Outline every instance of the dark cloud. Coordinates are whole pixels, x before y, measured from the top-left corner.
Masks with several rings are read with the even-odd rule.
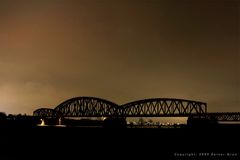
[[[113,1],[108,0],[80,1],[68,0],[54,1],[29,1],[0,1],[0,57],[0,72],[1,76],[0,83],[0,109],[9,113],[27,113],[31,114],[33,110],[39,107],[54,107],[68,98],[76,96],[95,96],[108,99],[120,104],[143,98],[158,97],[173,97],[206,101],[209,105],[209,111],[239,111],[239,28],[239,2],[234,0],[202,0],[192,1],[188,0],[178,1],[157,1],[153,0],[147,1]]]

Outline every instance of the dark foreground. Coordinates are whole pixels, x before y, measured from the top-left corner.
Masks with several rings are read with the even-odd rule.
[[[68,159],[111,159],[143,159],[147,160],[156,159],[190,159],[194,160],[198,158],[203,159],[223,159],[225,160],[240,159],[240,126],[230,125],[212,128],[186,128],[154,129],[148,128],[144,129],[140,128],[113,129],[107,128],[90,128],[74,127],[70,128],[62,127],[52,127],[10,128],[1,128],[1,144],[0,157],[7,159],[57,159],[61,158]]]

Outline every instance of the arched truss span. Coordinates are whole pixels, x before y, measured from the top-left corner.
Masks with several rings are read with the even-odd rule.
[[[38,109],[33,112],[33,116],[44,117],[56,117],[57,115],[57,113],[53,110],[55,109],[45,108],[41,108],[39,109]]]
[[[132,117],[155,117],[178,116],[188,116],[192,114],[202,114],[207,112],[207,104],[202,102],[186,100],[182,99],[161,98],[155,98],[153,99],[146,99],[132,102],[125,104],[121,106],[123,109],[123,116]]]
[[[76,97],[71,99],[70,99],[62,103],[55,108],[55,112],[60,113],[65,117],[107,117],[115,115],[119,115],[121,111],[118,105],[112,102],[100,98],[92,97]]]

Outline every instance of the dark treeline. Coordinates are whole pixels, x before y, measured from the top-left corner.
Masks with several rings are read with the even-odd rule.
[[[0,112],[0,127],[24,127],[33,126],[39,123],[39,118],[32,116],[31,116],[24,114],[25,115],[19,114],[15,115],[11,114],[8,114],[8,115],[3,112]]]

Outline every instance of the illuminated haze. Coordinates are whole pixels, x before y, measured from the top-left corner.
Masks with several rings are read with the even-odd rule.
[[[239,20],[240,16],[239,1],[235,0],[168,0],[164,1],[150,0],[90,0],[50,0],[28,1],[0,0],[0,111],[16,114],[21,113],[31,114],[36,109],[42,107],[53,108],[67,99],[78,96],[90,96],[103,98],[121,104],[141,99],[163,97],[187,99],[208,102],[208,111],[216,112],[225,111],[240,111],[240,84],[239,27]]]

